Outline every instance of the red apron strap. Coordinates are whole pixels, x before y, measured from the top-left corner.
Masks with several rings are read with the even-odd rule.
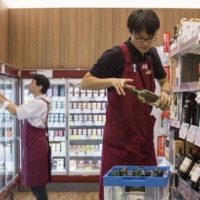
[[[48,132],[48,126],[47,125],[48,121],[48,117],[50,110],[50,105],[49,107],[50,103],[48,101],[42,98],[39,99],[41,99],[47,103],[47,107],[48,109],[46,119],[45,126]]]
[[[119,45],[123,53],[124,58],[126,63],[130,63],[131,61],[130,54],[126,44],[122,44],[120,45]]]

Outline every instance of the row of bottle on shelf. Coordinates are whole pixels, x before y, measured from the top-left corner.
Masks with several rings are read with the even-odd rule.
[[[156,168],[153,170],[144,170],[140,168],[132,170],[128,170],[127,168],[122,168],[118,170],[114,170],[112,173],[112,176],[133,176],[138,177],[142,176],[163,177],[163,170],[161,170],[157,168]]]
[[[185,42],[189,39],[195,35],[196,35],[200,32],[199,28],[200,22],[199,24],[200,20],[199,18],[192,18],[188,20],[187,18],[182,18],[180,21],[180,23],[173,27],[173,34],[170,43],[170,49],[171,51],[177,47],[181,44]]]
[[[94,170],[99,170],[101,165],[101,160],[97,159],[99,160],[82,160],[70,159],[70,169],[69,169],[70,171],[81,170],[89,171]],[[53,157],[52,160],[52,169],[55,170],[65,170],[65,158],[63,157]]]
[[[101,160],[99,159],[95,160],[93,159],[77,160],[75,159],[71,160],[70,158],[70,170],[87,170],[85,171],[93,170],[97,170],[97,169],[99,170],[101,166]]]
[[[59,113],[49,113],[48,120],[49,123],[64,123],[65,121],[65,114],[63,113],[57,114]]]
[[[83,90],[78,86],[76,86],[70,85],[69,90],[69,97],[84,98],[99,98],[97,97],[105,98],[107,93],[106,89],[98,90]],[[65,90],[65,86],[63,85],[51,85],[49,89],[48,89],[46,94],[48,98],[57,97],[65,97],[66,95]],[[24,94],[27,99],[29,99],[33,97],[29,92],[28,88],[29,87],[25,86]],[[10,90],[9,90],[9,91],[13,92]]]
[[[188,185],[190,187],[194,190],[200,193],[200,147],[199,147],[195,145],[193,148],[190,148],[189,152],[185,157],[182,153],[182,149],[180,148],[178,153],[175,158],[175,169],[177,169],[177,175],[183,179]]]
[[[102,122],[103,125],[106,119],[106,115],[104,114],[82,114],[84,115],[80,114],[73,114],[75,115],[70,114],[69,117],[69,119],[70,123],[74,123],[78,121],[81,122],[94,122],[98,121]]]
[[[70,169],[68,170],[73,171],[83,170],[88,172],[89,171],[96,170],[100,170],[101,162],[101,160],[77,160],[73,159],[75,160],[70,160]],[[65,158],[59,157],[53,157],[52,160],[52,170],[65,170]]]
[[[180,98],[180,97],[177,93],[173,94],[173,101],[174,99],[173,107],[171,110],[170,114],[170,118],[176,120],[178,120],[184,123],[186,123],[192,125],[199,126],[200,124],[200,103],[197,103],[195,100],[197,96],[196,94],[192,93],[184,92],[183,95],[182,100],[178,98]],[[182,107],[179,106],[182,105]]]
[[[70,138],[74,139],[78,138],[74,136],[80,136],[80,140],[81,138],[86,139],[91,139],[91,136],[97,136],[102,138],[103,134],[103,130],[105,129],[101,128],[87,128],[89,129],[83,128],[72,128],[74,129],[70,129],[69,132]]]
[[[98,90],[83,90],[79,87],[78,86],[74,86],[70,85],[69,92],[69,97],[84,98],[96,98],[100,97],[101,98],[105,98],[107,93],[107,90],[106,89]]]
[[[102,139],[103,135],[103,128],[88,128],[90,129],[84,128],[72,128],[74,129],[69,129],[69,139]],[[48,131],[49,139],[52,141],[61,141],[66,140],[65,135],[65,130],[61,129],[58,129],[54,130],[50,130]]]
[[[78,110],[105,110],[106,108],[107,102],[70,102],[69,105],[69,109]]]
[[[71,157],[76,156],[84,156],[82,157],[89,156],[101,156],[102,148],[102,144],[88,144],[86,145],[70,145],[70,155]]]
[[[59,154],[65,156],[66,150],[66,146],[65,142],[50,142],[49,145],[50,143],[52,155]]]

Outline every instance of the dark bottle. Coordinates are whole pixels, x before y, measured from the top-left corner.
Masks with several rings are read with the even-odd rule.
[[[182,163],[185,157],[182,153],[182,148],[179,148],[179,152],[175,155],[175,169],[178,169]]]
[[[197,191],[199,188],[200,174],[200,166],[198,166],[192,176],[190,181],[188,182],[188,186],[192,188],[193,190]]]
[[[192,179],[191,178],[195,172],[200,163],[200,150],[197,155],[196,161],[195,162],[193,166],[190,171],[186,177],[186,180],[185,178],[186,182],[188,182]]]
[[[200,178],[199,178],[196,185],[198,186],[196,186],[196,190],[200,195]]]
[[[188,94],[186,95],[185,96],[185,102],[182,109],[182,122],[190,124],[191,112],[190,97],[190,95]]]
[[[200,117],[199,119],[200,115],[200,103],[199,103],[195,106],[194,110],[193,119],[193,125],[198,126],[199,126],[199,121]]]
[[[192,148],[190,148],[190,150],[188,154],[184,159],[177,172],[177,175],[183,179],[184,180],[186,180],[187,176],[195,163],[195,159],[197,154],[199,150],[199,147],[195,146]]]

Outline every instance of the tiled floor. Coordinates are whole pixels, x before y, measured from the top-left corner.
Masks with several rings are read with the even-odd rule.
[[[98,192],[48,192],[48,194],[49,200],[98,200]],[[16,192],[14,196],[14,200],[35,200],[35,198],[31,192]]]

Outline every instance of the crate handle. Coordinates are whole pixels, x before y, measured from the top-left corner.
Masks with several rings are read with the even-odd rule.
[[[146,181],[147,180],[146,177],[137,177],[139,178],[133,177],[123,177],[123,180],[128,181]]]

